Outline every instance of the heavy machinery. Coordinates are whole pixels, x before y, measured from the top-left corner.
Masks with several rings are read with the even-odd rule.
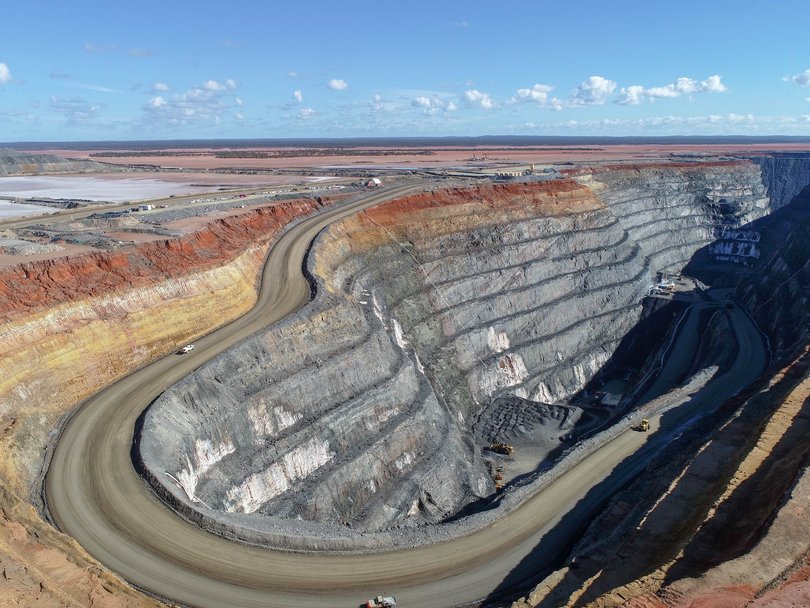
[[[650,424],[648,419],[644,418],[640,422],[635,428],[637,431],[642,432],[647,432],[649,429]]]
[[[489,450],[496,453],[506,455],[510,455],[514,452],[514,447],[510,445],[503,443],[491,443]]]
[[[370,599],[365,603],[365,608],[391,608],[396,606],[396,599],[392,596],[377,596]]]

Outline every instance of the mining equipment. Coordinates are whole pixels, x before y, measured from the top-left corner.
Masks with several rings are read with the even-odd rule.
[[[514,447],[510,445],[503,443],[491,443],[489,450],[496,453],[506,455],[510,455],[514,452]]]
[[[642,419],[640,423],[635,427],[636,430],[640,432],[647,432],[649,429],[649,420],[645,418],[646,419]]]
[[[396,599],[392,596],[377,596],[366,601],[365,608],[391,608],[397,605]]]

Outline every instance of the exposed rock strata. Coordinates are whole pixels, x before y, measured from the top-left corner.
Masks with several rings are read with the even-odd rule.
[[[292,201],[220,221],[184,238],[145,244],[115,253],[92,254],[6,268],[0,275],[0,428],[0,566],[3,570],[0,598],[35,597],[41,605],[153,606],[155,602],[134,592],[119,579],[100,568],[75,543],[40,520],[27,498],[41,467],[47,443],[60,418],[86,396],[150,360],[248,309],[255,300],[257,276],[270,241],[286,224],[317,209],[315,201]]]
[[[685,271],[717,286],[727,286],[768,335],[772,358],[772,372],[742,394],[724,404],[714,420],[704,420],[677,441],[631,488],[615,497],[574,550],[576,565],[552,573],[529,597],[514,606],[577,606],[678,607],[705,605],[741,606],[803,605],[807,587],[806,561],[810,542],[806,526],[808,505],[807,436],[809,394],[808,373],[808,290],[810,286],[808,231],[810,164],[807,159],[762,159],[762,179],[774,212],[731,228],[738,233],[729,237],[728,230],[695,254]],[[756,243],[760,255],[724,255],[715,245],[733,241]],[[712,331],[704,353],[709,357],[717,338]],[[782,371],[773,368],[789,363]]]
[[[767,214],[772,208],[769,192],[758,165],[751,163],[709,163],[675,168],[657,167],[616,169],[597,173],[585,181],[593,184],[597,193],[610,207],[632,239],[637,242],[655,270],[679,271],[699,249],[715,241],[725,228],[733,229],[749,223]]]
[[[767,213],[770,204],[757,165],[744,162],[710,166],[623,168],[578,178],[587,186],[568,180],[538,184],[484,187],[419,195],[377,207],[334,225],[319,240],[309,266],[323,287],[308,310],[232,349],[166,393],[146,414],[140,454],[153,475],[181,504],[206,510],[345,523],[367,530],[440,521],[494,490],[475,445],[545,425],[549,434],[569,427],[580,413],[554,405],[583,389],[639,319],[640,303],[658,270],[679,270],[721,227],[742,225]],[[163,470],[179,481],[172,485]]]
[[[258,272],[272,236],[287,223],[316,209],[314,201],[296,201],[217,221],[205,229],[181,238],[144,244],[115,253],[93,253],[70,258],[28,263],[6,269],[0,276],[0,359],[4,373],[0,380],[0,419],[20,419],[3,440],[11,457],[0,462],[5,477],[21,492],[30,485],[41,464],[35,455],[41,454],[56,418],[69,407],[116,378],[211,328],[212,318],[224,322],[247,311],[254,301]],[[45,417],[32,416],[35,411]]]
[[[108,605],[110,602],[116,602],[116,605],[152,605],[152,601],[141,597],[137,598],[122,582],[101,569],[91,559],[84,557],[81,549],[63,535],[59,534],[39,520],[30,506],[26,506],[22,498],[27,492],[30,473],[38,468],[45,436],[63,410],[73,404],[67,402],[71,397],[48,388],[46,384],[32,387],[34,391],[43,390],[43,394],[51,395],[55,399],[40,399],[33,391],[29,397],[0,416],[0,445],[4,454],[9,454],[10,446],[19,446],[13,457],[22,458],[27,464],[21,467],[13,467],[6,459],[3,472],[3,495],[0,498],[1,517],[0,517],[0,568],[2,568],[4,579],[0,595],[11,597],[10,593],[26,594],[26,599],[35,597],[35,600],[45,605],[71,604],[71,602],[78,605]],[[354,300],[346,296],[346,286],[336,285],[331,304],[317,314],[326,316],[318,329],[314,329],[311,325],[307,331],[319,331],[321,334],[315,341],[320,345],[314,350],[301,350],[294,333],[304,323],[303,317],[291,321],[279,330],[282,332],[274,337],[273,346],[275,354],[274,364],[284,362],[289,367],[281,370],[280,377],[291,376],[295,371],[304,368],[311,374],[317,367],[324,364],[332,352],[342,349],[346,350],[359,347],[359,343],[368,339],[354,333],[361,326],[361,333],[367,331],[369,336],[378,322],[377,345],[385,342],[380,336],[382,333],[387,333],[388,341],[393,340],[400,360],[411,360],[400,366],[404,369],[396,378],[399,385],[426,386],[421,378],[420,363],[425,367],[428,383],[435,397],[442,393],[436,390],[431,379],[435,375],[441,378],[447,376],[456,377],[460,386],[465,386],[463,374],[470,371],[470,368],[460,371],[441,367],[442,353],[448,350],[447,341],[463,339],[450,332],[437,340],[438,345],[428,349],[434,342],[437,331],[432,328],[416,332],[419,314],[425,314],[424,310],[418,310],[419,304],[412,306],[417,309],[413,316],[416,319],[411,326],[407,326],[395,317],[389,323],[392,307],[386,307],[389,300],[395,302],[394,308],[407,310],[407,305],[400,306],[398,302],[405,301],[409,296],[407,289],[393,299],[386,286],[391,281],[382,281],[383,287],[371,288],[378,297],[380,312],[389,328],[383,327],[383,322],[375,314],[370,318],[367,310],[362,315],[357,314],[356,309],[363,309],[360,300],[368,300],[361,290]],[[490,428],[481,434],[489,433],[496,424],[506,424],[508,434],[517,428],[510,421],[511,414],[501,416],[505,412],[515,412],[514,419],[533,423],[545,416],[534,415],[546,407],[544,404],[537,404],[527,399],[514,396],[514,392],[522,388],[520,384],[508,386],[509,380],[503,386],[498,386],[496,375],[496,391],[502,391],[504,407],[491,407],[492,402],[482,404],[482,410],[474,411],[463,424],[459,423],[460,433],[469,432],[467,425],[473,425],[478,419],[490,424]],[[762,178],[771,193],[776,208],[776,199],[784,202],[790,199],[790,192],[801,190],[801,176],[807,171],[807,163],[791,162],[791,169],[781,164],[783,159],[775,160],[771,169],[763,169],[763,174],[772,177]],[[254,421],[260,432],[272,436],[279,433],[294,433],[296,428],[301,429],[310,422],[304,415],[298,420],[295,415],[265,406],[265,412],[259,406],[253,414]],[[371,240],[372,242],[356,248],[361,252],[355,257],[357,270],[347,271],[343,277],[371,277],[371,271],[363,265],[388,263],[397,256],[395,248],[389,248],[390,257],[378,257],[374,253],[366,255],[368,251],[384,241],[387,234],[384,235],[379,230],[354,234],[354,241]],[[783,288],[792,295],[801,294],[808,281],[801,274],[795,276],[789,265],[779,265],[778,259],[769,268],[774,271],[774,279],[767,288],[761,289],[762,294],[773,294]],[[509,354],[515,337],[488,327],[482,330],[483,335],[478,340],[483,344],[484,341],[492,351],[492,357]],[[659,202],[651,194],[655,189],[644,189],[644,173],[623,167],[624,178],[596,175],[596,182],[618,183],[618,179],[628,179],[627,176],[635,175],[636,187],[645,192],[647,209],[650,220],[655,220],[654,206]],[[81,328],[63,326],[58,342],[53,344],[62,349],[69,348],[87,349],[86,344],[94,339],[92,332],[83,332]],[[13,315],[22,314],[8,319],[6,329],[20,319],[47,315],[49,300],[44,299],[39,303],[43,307],[32,311],[22,301],[15,301],[14,298],[5,301],[14,310]],[[194,457],[193,449],[199,451],[201,463],[209,464],[221,454],[231,449],[228,441],[209,445],[203,442],[199,446],[192,443],[188,455]],[[406,286],[412,284],[414,289],[425,289],[429,305],[440,311],[448,306],[441,303],[440,289],[425,287],[425,280],[401,279]],[[487,213],[480,217],[480,211],[468,214],[484,224],[490,220],[493,207],[498,204],[493,190],[478,191],[481,200],[488,199],[492,206],[487,208]],[[684,166],[646,168],[656,176],[669,172],[669,178],[696,184],[700,179],[686,180],[678,174],[684,170]],[[806,509],[807,499],[795,491],[792,499],[798,502],[786,502],[786,508],[782,510],[786,520],[793,514],[801,512],[799,509]],[[140,360],[131,358],[133,351],[127,349],[119,350],[119,358],[111,371],[121,372]],[[163,320],[160,315],[147,314],[129,336],[130,338],[142,335],[136,332],[151,332],[152,323]],[[421,243],[427,239],[422,235],[436,225],[426,222],[409,228],[408,237]],[[799,327],[799,323],[792,323],[791,315],[802,310],[778,312],[780,321],[771,328]],[[204,303],[216,295],[228,295],[222,290],[211,290],[211,295],[185,299],[184,302],[193,309],[200,303]],[[95,311],[92,296],[110,297],[111,293],[99,294],[93,291],[77,303],[84,311]],[[428,201],[427,207],[438,206],[438,201],[448,204],[452,203],[450,194],[438,193],[421,198]],[[383,409],[391,404],[384,402],[384,397],[389,394],[387,385],[381,384],[376,394],[366,391],[370,401],[380,399]],[[29,362],[47,354],[45,348],[49,345],[44,344],[31,349],[26,365],[32,367]],[[417,363],[416,355],[419,354],[413,345],[417,343],[417,337],[421,337],[423,348],[427,354],[431,354],[433,363],[428,365],[426,356],[423,362],[421,355]],[[177,320],[182,314],[167,302],[159,309],[168,311],[169,320]],[[689,228],[683,238],[694,238],[694,243],[702,240],[699,231],[706,227]],[[258,266],[250,266],[250,270],[238,273],[246,278],[239,283],[247,288],[253,284],[248,279]],[[126,293],[129,279],[120,282],[113,281],[107,287]],[[343,247],[347,256],[357,245],[334,239],[335,247]],[[691,168],[697,173],[705,172],[708,178],[713,170],[707,162]],[[524,374],[517,362],[508,367],[510,379]],[[471,391],[477,387],[466,382],[467,389],[458,389],[458,395],[453,402],[463,404],[464,390]],[[182,337],[164,335],[164,349],[168,343],[182,343]],[[423,501],[416,510],[430,514],[432,506],[429,501]],[[474,268],[469,277],[460,277],[458,291],[463,292],[465,280],[472,280],[475,276]],[[392,225],[385,224],[395,234],[399,234],[398,224],[405,222],[396,217]],[[616,219],[628,223],[627,232],[631,232],[631,228],[638,228],[627,221],[626,214],[616,214]],[[30,569],[30,555],[38,555],[37,572]],[[140,288],[145,296],[149,293],[149,286],[155,284],[145,279]],[[496,276],[496,273],[487,275],[479,283],[465,289],[477,289],[482,284],[487,287],[487,277]],[[391,267],[396,271],[409,268],[409,263],[397,262]],[[696,208],[702,205],[699,188],[692,199]],[[443,317],[445,326],[456,322],[446,310]],[[429,257],[435,262],[434,267],[442,267],[442,256]],[[278,461],[282,465],[289,461],[293,470],[297,465],[293,458]],[[751,165],[736,165],[746,175],[751,169]],[[344,369],[353,372],[352,367],[357,367],[349,358]],[[787,348],[793,343],[786,332],[783,343]],[[104,317],[110,323],[118,323],[121,317]],[[344,317],[346,307],[356,311],[353,318],[351,314]],[[499,415],[490,417],[484,409],[485,406]],[[738,292],[738,296],[749,302],[747,292]],[[332,268],[332,261],[328,260],[324,267],[328,273]],[[362,520],[364,525],[378,525],[371,519]],[[170,331],[175,329],[174,324],[169,322],[164,330]],[[730,181],[735,179],[731,168],[726,176]],[[39,273],[38,278],[48,281],[47,273]],[[93,368],[92,373],[101,373],[105,371],[99,367]],[[60,306],[72,302],[69,294]],[[333,450],[329,448],[320,452],[321,455],[327,455]],[[677,189],[671,189],[667,198],[677,194]],[[345,278],[351,284],[355,280],[362,287],[359,279]],[[0,393],[1,404],[9,393]],[[388,411],[383,410],[379,416],[381,419],[388,415]],[[215,472],[215,465],[201,475]],[[758,295],[760,304],[769,296]],[[413,249],[417,257],[424,254],[424,248],[418,252]],[[74,364],[69,357],[65,362],[68,367]],[[56,288],[55,294],[60,293],[58,287],[51,282],[51,288]],[[503,218],[491,223],[504,225]],[[92,351],[85,351],[90,358],[96,356]],[[762,318],[766,318],[766,308],[762,308]],[[750,598],[750,590],[746,590],[744,597]],[[396,399],[400,399],[397,391],[392,392]],[[123,276],[125,265],[118,269]],[[101,382],[107,380],[102,376],[97,379]],[[767,554],[764,555],[763,565],[767,562]],[[447,475],[448,471],[439,471],[441,475]],[[453,281],[447,282],[448,288],[453,285]],[[510,213],[518,213],[518,210],[510,209]],[[455,238],[463,241],[463,234]],[[794,241],[801,246],[801,238]],[[649,264],[649,272],[656,270]],[[732,167],[727,163],[717,166]],[[447,232],[452,233],[452,227],[447,227]],[[465,223],[459,223],[462,232]],[[463,295],[457,303],[463,304]],[[543,314],[543,309],[537,312],[540,317]],[[524,364],[527,373],[532,370]],[[252,238],[252,234],[246,234],[245,238]],[[660,597],[653,598],[651,601],[659,601]],[[218,260],[215,264],[222,264],[223,260]],[[36,437],[36,440],[29,440],[27,437]],[[276,495],[283,500],[284,494]],[[160,282],[159,276],[152,279]],[[356,408],[355,412],[362,411],[362,408]],[[487,258],[483,254],[476,258]],[[304,383],[305,374],[300,375]],[[70,555],[69,560],[61,556]],[[788,257],[781,258],[788,263]],[[342,262],[348,268],[349,262]],[[102,358],[105,356],[101,352],[98,356]],[[439,410],[445,416],[446,410]],[[248,360],[243,367],[246,371]],[[439,372],[432,370],[435,365]],[[178,471],[182,471],[182,466],[178,466]],[[410,416],[406,411],[404,418]],[[734,197],[725,197],[734,201]],[[340,389],[334,389],[336,395]],[[394,418],[392,424],[398,424]],[[316,475],[319,469],[313,469]],[[395,514],[395,517],[401,517],[401,514]],[[596,209],[603,207],[596,204]],[[496,400],[501,396],[496,393]],[[745,175],[743,181],[749,180]],[[649,240],[654,244],[655,238]],[[437,239],[438,244],[444,241]],[[51,407],[53,410],[42,410]],[[597,183],[593,189],[599,188]],[[533,214],[528,214],[530,220]],[[681,243],[671,243],[680,246]],[[203,280],[199,285],[205,285]],[[131,319],[131,314],[125,320]],[[397,319],[397,324],[394,324],[394,319]],[[79,314],[78,319],[84,318]],[[382,438],[388,437],[385,433]],[[383,516],[387,514],[382,510]]]

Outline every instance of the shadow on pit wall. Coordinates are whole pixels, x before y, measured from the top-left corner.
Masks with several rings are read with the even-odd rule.
[[[560,595],[551,593],[538,607],[551,608],[565,604],[572,593],[587,583],[587,590],[573,605],[583,606],[600,595],[652,572],[662,563],[675,557],[680,547],[676,540],[695,533],[714,500],[707,500],[694,512],[686,514],[677,529],[665,530],[653,560],[627,560],[610,552],[604,560],[579,556],[571,564],[569,554],[576,541],[612,497],[625,488],[640,474],[644,474],[640,489],[642,502],[631,507],[624,520],[625,530],[640,525],[648,510],[676,479],[683,467],[672,466],[662,471],[657,464],[687,461],[705,441],[705,437],[724,423],[749,399],[768,386],[764,375],[739,394],[725,401],[713,416],[699,419],[683,433],[670,438],[662,450],[651,454],[643,448],[620,463],[607,478],[592,488],[539,542],[483,602],[481,606],[502,606],[527,593],[550,573],[568,562],[569,569],[555,585]],[[714,260],[709,251],[714,243],[699,249],[682,272],[715,287],[735,287],[738,295],[758,288],[772,294],[787,278],[805,269],[809,277],[806,234],[810,233],[810,189],[809,185],[789,204],[767,216],[736,229],[760,232],[762,236],[760,243],[763,255],[748,266]],[[713,565],[743,553],[767,531],[772,511],[792,485],[795,476],[789,471],[780,475],[769,500],[750,519],[748,532],[735,542],[733,522],[739,510],[750,506],[751,492],[773,480],[781,458],[789,458],[794,471],[799,471],[809,456],[792,448],[791,431],[758,470],[719,507],[717,523],[699,532],[694,545],[687,546],[683,559],[674,564],[667,582],[683,576],[697,576]],[[754,424],[762,421],[776,399],[787,394],[801,379],[794,372],[770,388],[771,399],[753,399],[741,412]],[[736,463],[745,456],[755,442],[751,442],[721,473],[716,487],[717,497],[725,490],[724,476],[733,474]],[[632,550],[632,539],[622,538],[622,546],[612,550]],[[807,339],[806,328],[791,354],[796,354]],[[653,444],[663,430],[651,435],[646,445]],[[662,419],[663,428],[674,413],[666,413]],[[666,546],[666,536],[671,536],[672,545]],[[795,325],[786,331],[797,332]]]

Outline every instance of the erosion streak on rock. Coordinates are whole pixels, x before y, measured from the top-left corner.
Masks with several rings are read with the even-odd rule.
[[[205,509],[206,518],[247,503],[258,528],[284,518],[345,525],[369,531],[438,523],[495,491],[478,446],[499,437],[532,437],[549,454],[581,417],[581,408],[552,406],[579,392],[604,365],[641,316],[640,304],[659,270],[679,270],[722,226],[743,224],[768,213],[769,199],[757,164],[740,162],[683,168],[617,169],[569,180],[442,190],[414,195],[369,209],[329,227],[317,240],[309,264],[321,287],[314,302],[304,311],[231,349],[165,393],[146,414],[140,450],[151,480],[184,509]],[[195,446],[201,440],[236,446],[196,479],[194,501],[160,472],[179,475],[198,456]],[[301,475],[274,475],[275,483],[257,483],[286,466],[315,437],[328,443]],[[296,421],[271,435],[255,429],[277,428],[270,411],[281,411]],[[266,423],[255,423],[258,411],[266,412]],[[713,200],[734,201],[719,209]]]

